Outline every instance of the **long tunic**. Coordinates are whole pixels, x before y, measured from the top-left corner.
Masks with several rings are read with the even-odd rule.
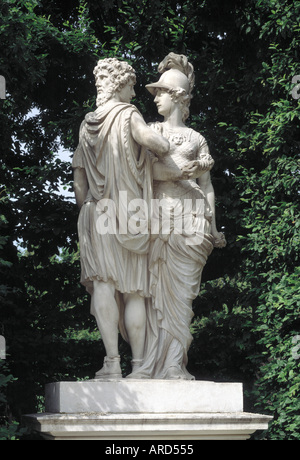
[[[73,159],[73,168],[84,168],[86,173],[89,187],[88,193],[79,215],[78,224],[81,264],[81,283],[86,286],[89,293],[93,293],[93,281],[97,280],[106,282],[110,280],[115,284],[117,294],[138,292],[143,297],[149,296],[148,268],[149,232],[142,233],[138,228],[132,229],[124,228],[124,223],[129,221],[133,213],[128,204],[135,199],[143,199],[147,203],[151,200],[152,194],[151,161],[148,155],[135,141],[131,133],[130,125],[132,114],[139,111],[132,105],[123,103],[109,103],[94,112],[87,114],[81,126],[79,144]],[[144,215],[146,223],[148,217]],[[123,195],[120,200],[120,191]]]
[[[152,232],[149,262],[151,299],[147,300],[147,341],[145,349],[144,365],[137,371],[139,377],[163,379],[167,378],[169,368],[177,368],[184,379],[193,379],[186,369],[188,358],[187,354],[192,340],[190,325],[193,317],[192,302],[199,292],[202,272],[207,260],[213,248],[211,232],[211,221],[212,213],[207,198],[195,180],[184,180],[182,181],[154,181],[154,198],[164,204],[164,208],[159,207],[157,221],[159,216],[161,224],[157,233]],[[186,128],[167,132],[161,124],[156,124],[151,127],[170,140],[171,149],[170,154],[162,160],[166,164],[182,167],[190,161],[207,158],[209,152],[206,141],[202,136],[191,129]],[[163,230],[163,213],[168,207],[173,210],[173,218],[170,222],[170,230]]]

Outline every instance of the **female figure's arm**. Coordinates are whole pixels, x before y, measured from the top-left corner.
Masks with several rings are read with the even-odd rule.
[[[206,172],[206,173],[202,175],[197,180],[198,184],[205,195],[212,211],[212,221],[211,223],[212,227],[211,232],[214,239],[214,246],[221,248],[226,246],[226,242],[224,234],[218,231],[216,225],[215,199],[215,194],[213,186],[211,181],[211,177],[210,172]]]
[[[184,171],[175,164],[172,166],[166,164],[161,161],[158,160],[153,163],[153,176],[154,180],[159,181],[173,181],[186,180],[190,178],[190,172],[186,171]]]

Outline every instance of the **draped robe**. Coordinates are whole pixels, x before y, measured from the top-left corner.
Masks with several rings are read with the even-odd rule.
[[[176,217],[170,223],[170,231],[165,235],[162,226],[164,209],[158,211],[157,219],[160,223],[160,228],[157,234],[152,233],[149,257],[149,279],[151,298],[146,300],[147,314],[147,329],[144,360],[143,365],[135,372],[131,374],[131,378],[148,378],[163,379],[168,378],[168,371],[172,368],[176,368],[181,378],[191,380],[195,378],[189,374],[186,368],[188,361],[188,351],[192,341],[190,327],[193,316],[192,302],[199,293],[202,272],[207,260],[213,249],[213,239],[211,233],[212,212],[207,198],[195,180],[183,180],[181,181],[154,181],[154,188],[153,193],[154,199],[163,200],[164,206],[174,210],[174,216],[178,217],[181,221],[190,222],[190,227],[183,228],[181,232],[176,231]],[[171,147],[170,153],[162,161],[171,166],[175,163],[178,167],[182,167],[190,161],[210,157],[209,150],[205,139],[193,130],[187,128],[174,131],[163,129],[163,124],[158,123],[150,126],[169,140]]]
[[[143,297],[149,297],[148,263],[149,241],[149,232],[143,233],[137,230],[133,232],[123,228],[132,216],[133,212],[128,210],[129,203],[136,199],[143,199],[146,203],[150,202],[152,195],[151,161],[149,155],[135,141],[132,135],[130,126],[132,114],[139,111],[132,105],[124,103],[108,103],[92,113],[87,114],[81,126],[79,144],[73,159],[73,168],[85,168],[89,189],[84,204],[81,209],[78,221],[81,267],[81,282],[91,295],[93,291],[93,281],[113,281],[116,288],[116,299],[122,313],[120,329],[123,336],[127,341],[127,336],[123,322],[124,307],[122,293],[138,293]],[[111,231],[99,232],[99,219],[104,213]],[[148,217],[145,211],[144,219],[147,224]],[[120,201],[120,192],[124,194]]]

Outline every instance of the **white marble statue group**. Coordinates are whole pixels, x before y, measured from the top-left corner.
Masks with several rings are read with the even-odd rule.
[[[185,56],[171,53],[160,64],[158,70],[161,75],[158,82],[146,86],[165,121],[146,124],[140,112],[130,102],[135,95],[134,88],[136,77],[134,69],[126,62],[112,58],[100,60],[94,71],[97,90],[97,108],[95,112],[87,114],[80,128],[79,143],[73,159],[75,196],[80,210],[78,224],[81,264],[81,281],[91,296],[91,313],[95,316],[106,351],[103,367],[95,374],[95,380],[122,379],[118,342],[119,331],[129,343],[132,351],[132,371],[126,378],[175,379],[195,379],[186,369],[188,352],[192,339],[190,328],[193,315],[192,302],[199,292],[202,271],[213,247],[224,247],[226,242],[223,234],[217,231],[215,216],[215,199],[210,173],[214,163],[206,141],[200,134],[186,126],[194,83],[194,68]]]

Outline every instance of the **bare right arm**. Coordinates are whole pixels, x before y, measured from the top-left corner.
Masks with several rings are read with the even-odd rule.
[[[155,132],[147,125],[143,119],[139,114],[135,112],[132,116],[131,121],[131,125],[132,133],[133,137],[138,144],[143,146],[150,150],[156,154],[161,157],[165,156],[169,152],[170,146],[169,141],[159,134]]]

